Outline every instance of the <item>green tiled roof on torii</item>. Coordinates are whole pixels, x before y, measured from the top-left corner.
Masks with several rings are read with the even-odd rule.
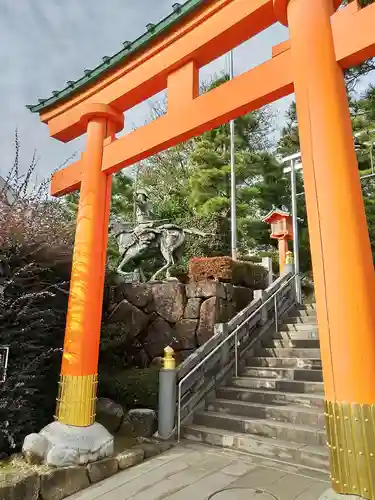
[[[44,99],[39,99],[39,104],[27,105],[27,108],[34,113],[43,111],[66,99],[87,87],[111,70],[117,67],[137,52],[145,48],[152,41],[166,31],[170,29],[180,22],[186,16],[198,7],[210,0],[188,0],[182,5],[176,3],[172,6],[173,12],[157,24],[148,24],[146,27],[148,31],[132,42],[127,41],[123,43],[124,47],[122,50],[112,56],[106,56],[102,58],[103,62],[95,68],[91,70],[85,70],[84,76],[75,81],[68,81],[65,88],[58,91],[53,91],[51,97]]]

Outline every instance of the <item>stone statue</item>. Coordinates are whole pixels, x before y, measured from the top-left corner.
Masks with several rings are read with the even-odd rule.
[[[156,255],[161,254],[165,261],[165,265],[155,272],[150,281],[156,280],[159,275],[165,271],[167,279],[173,279],[170,275],[170,267],[178,263],[181,257],[181,248],[185,240],[185,234],[195,234],[203,237],[208,235],[198,230],[194,229],[185,229],[173,224],[160,224],[168,221],[164,220],[156,220],[153,215],[152,208],[147,195],[144,191],[139,191],[136,196],[136,226],[134,227],[130,224],[115,218],[111,216],[110,230],[116,239],[121,257],[117,272],[129,281],[133,282],[138,281],[146,281],[142,269],[142,262]],[[126,267],[130,264],[136,265],[136,270],[131,273],[125,271]]]
[[[147,193],[143,190],[139,190],[136,194],[136,198],[135,200],[136,206],[136,220],[137,224],[142,224],[147,222],[152,221],[153,217],[151,204],[149,201]]]

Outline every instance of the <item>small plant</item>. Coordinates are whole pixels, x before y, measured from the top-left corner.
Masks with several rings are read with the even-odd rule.
[[[189,280],[188,273],[188,271],[184,265],[174,265],[169,269],[170,275],[170,276],[177,279],[181,282],[186,284]]]

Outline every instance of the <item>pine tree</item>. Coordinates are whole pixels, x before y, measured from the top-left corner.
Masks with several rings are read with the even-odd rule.
[[[236,205],[239,239],[239,248],[244,254],[256,247],[270,244],[268,227],[262,223],[262,218],[265,214],[274,205],[284,204],[288,199],[286,183],[281,166],[269,151],[271,145],[269,139],[273,124],[271,114],[267,107],[258,111],[247,114],[235,120],[236,180]],[[189,158],[192,168],[189,180],[190,192],[189,201],[194,210],[198,215],[205,216],[216,214],[229,220],[231,195],[230,190],[231,183],[230,176],[230,135],[228,123],[203,134],[193,141],[193,149]],[[209,88],[215,87],[226,81],[225,77],[213,83]]]
[[[285,124],[281,131],[280,138],[278,142],[277,149],[277,153],[283,157],[291,155],[295,153],[299,152],[300,148],[299,135],[298,129],[297,116],[296,103],[292,102],[287,111],[285,117]]]
[[[121,171],[114,175],[113,174],[112,185],[111,210],[111,215],[117,216],[124,221],[130,222],[134,222],[134,207],[133,180],[122,171]],[[118,265],[119,258],[118,245],[113,235],[109,233],[107,254],[108,260],[108,264],[110,269]],[[79,192],[77,191],[64,196],[63,202],[72,216],[76,216],[78,210],[79,198]]]
[[[350,99],[353,130],[359,167],[361,171],[362,175],[369,173],[374,170],[375,162],[374,146],[375,142],[375,87],[370,85],[361,97],[358,100]]]
[[[124,221],[132,221],[134,217],[134,205],[133,182],[132,178],[128,176],[122,171],[121,171],[113,175],[112,183],[111,214],[120,216]],[[78,209],[79,199],[79,191],[71,193],[64,197],[63,201],[69,209],[71,213],[76,214]]]
[[[160,219],[165,219],[172,222],[176,219],[194,215],[188,202],[189,196],[189,178],[191,169],[188,161],[190,153],[192,149],[192,141],[187,141],[151,157],[143,162],[139,170],[138,183],[139,187],[145,189],[150,197],[155,215]]]
[[[375,87],[370,85],[359,99],[351,92],[349,87],[349,102],[358,163],[360,174],[364,175],[372,172],[372,168],[375,168],[375,152],[374,148],[375,140]],[[278,143],[277,152],[281,155],[286,156],[299,151],[299,146],[298,127],[296,119],[296,108],[295,103],[292,103],[287,113],[286,120],[286,125],[282,130],[281,136]],[[362,183],[364,201],[372,249],[375,261],[375,199],[373,195],[373,189],[375,185],[373,180],[364,179]],[[298,213],[302,220],[300,222],[300,248],[302,265],[301,268],[307,268],[309,264],[309,245],[306,210],[304,197],[298,198]],[[300,187],[297,191],[301,192],[303,188],[303,180],[301,176],[297,174],[297,181]],[[358,68],[355,70],[360,74],[362,69]]]

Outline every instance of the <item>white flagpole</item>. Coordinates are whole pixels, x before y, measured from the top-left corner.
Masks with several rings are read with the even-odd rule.
[[[236,162],[235,153],[235,124],[234,120],[230,120],[230,146],[231,168],[231,243],[232,259],[237,261],[237,227],[236,204],[236,167],[235,160]],[[232,49],[229,53],[229,68],[230,80],[232,80],[234,76],[234,70],[233,53]]]

